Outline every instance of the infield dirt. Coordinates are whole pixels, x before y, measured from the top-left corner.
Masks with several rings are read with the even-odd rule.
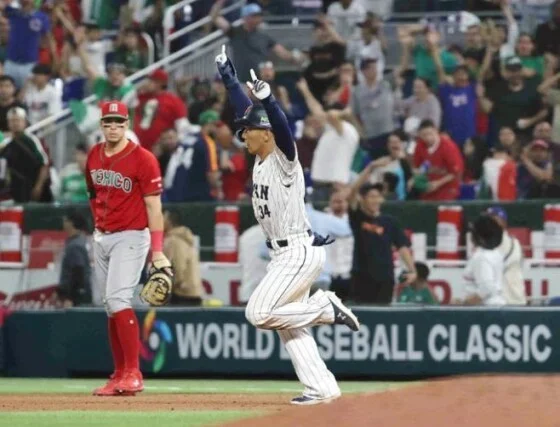
[[[206,394],[140,394],[134,397],[97,397],[80,394],[23,394],[3,395],[0,401],[0,412],[18,411],[69,410],[136,411],[255,410],[266,412],[266,416],[225,424],[231,427],[290,427],[304,425],[358,427],[366,426],[401,427],[407,426],[422,427],[522,427],[560,427],[560,375],[540,375],[535,376],[492,376],[460,377],[429,381],[400,390],[344,396],[333,403],[306,407],[296,407],[289,404],[292,394],[253,394],[210,393]]]

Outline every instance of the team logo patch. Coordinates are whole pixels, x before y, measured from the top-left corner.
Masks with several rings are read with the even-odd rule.
[[[118,112],[118,104],[115,103],[111,103],[109,107],[109,112],[114,113]]]
[[[260,119],[260,123],[261,125],[266,124],[270,124],[269,120],[267,116],[261,116]]]
[[[33,31],[37,32],[41,31],[42,27],[42,23],[40,19],[36,18],[32,18],[29,22],[29,28]]]
[[[152,362],[152,369],[154,373],[159,372],[163,367],[165,363],[167,350],[167,345],[173,342],[172,332],[168,324],[165,322],[156,318],[156,311],[152,309],[147,313],[143,323],[140,353],[141,358],[148,362]]]

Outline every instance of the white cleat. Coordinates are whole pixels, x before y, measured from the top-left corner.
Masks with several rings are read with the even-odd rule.
[[[296,405],[305,406],[330,403],[339,398],[341,395],[340,393],[328,398],[318,398],[304,395],[296,397],[291,400],[291,404]]]
[[[359,321],[352,311],[342,303],[342,301],[338,298],[334,292],[329,291],[325,292],[331,303],[333,307],[334,311],[334,324],[343,324],[347,326],[354,331],[358,331],[360,326]]]

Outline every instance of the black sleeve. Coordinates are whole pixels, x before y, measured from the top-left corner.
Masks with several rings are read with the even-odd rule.
[[[401,159],[400,162],[403,170],[405,181],[405,186],[408,181],[412,176],[412,169],[408,161],[404,159]]]

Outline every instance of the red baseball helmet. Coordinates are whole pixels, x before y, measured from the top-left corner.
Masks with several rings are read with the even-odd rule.
[[[114,100],[115,101],[110,101],[106,102],[102,105],[101,112],[101,119],[113,117],[127,119],[129,118],[128,109],[126,105],[122,102]]]

